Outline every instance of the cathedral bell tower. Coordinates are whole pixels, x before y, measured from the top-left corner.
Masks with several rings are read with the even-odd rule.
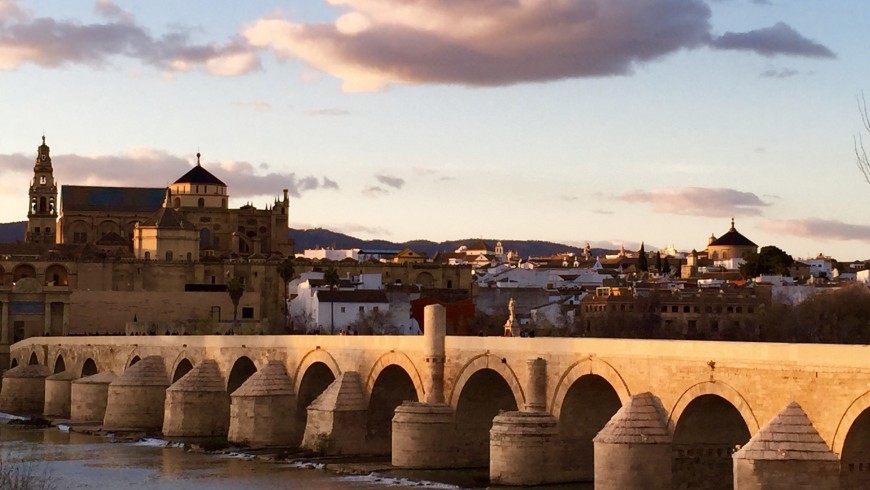
[[[34,176],[29,191],[29,198],[28,221],[25,240],[27,243],[56,244],[57,206],[57,187],[53,178],[53,171],[51,163],[50,149],[45,142],[45,136],[42,135],[42,144],[38,148],[38,152],[34,168]]]

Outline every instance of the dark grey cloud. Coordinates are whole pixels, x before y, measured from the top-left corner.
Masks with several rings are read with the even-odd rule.
[[[786,23],[780,22],[773,26],[746,32],[728,32],[714,39],[710,43],[711,47],[718,49],[751,51],[766,56],[787,55],[820,58],[834,58],[835,54],[830,49],[819,43],[805,37]]]
[[[53,68],[73,64],[79,64],[101,67],[111,63],[112,57],[119,56],[132,58],[166,71],[186,71],[199,66],[213,74],[230,76],[243,74],[260,67],[259,59],[252,49],[242,39],[234,39],[222,45],[193,43],[187,31],[175,30],[161,36],[153,36],[145,29],[136,23],[129,14],[108,1],[104,0],[96,4],[97,11],[108,19],[105,23],[82,24],[76,21],[18,15],[12,18],[0,18],[0,69],[14,69],[24,63],[32,63],[45,67]]]
[[[405,180],[399,177],[384,175],[380,174],[375,176],[378,181],[379,182],[395,189],[400,189],[405,185]]]
[[[636,66],[683,50],[711,46],[718,49],[748,50],[765,55],[832,57],[830,49],[805,38],[785,24],[743,33],[729,33],[716,37],[712,32],[710,7],[702,0],[588,0],[524,2],[513,0],[493,0],[466,2],[437,0],[341,0],[347,12],[334,23],[298,23],[278,18],[260,19],[242,33],[252,45],[273,51],[282,59],[300,60],[344,80],[345,91],[378,91],[393,83],[437,83],[488,86],[583,77],[594,77],[631,74]]]
[[[807,238],[824,241],[831,240],[847,240],[870,241],[870,226],[845,223],[837,220],[827,220],[814,218],[806,219],[778,220],[772,220],[762,223],[761,228],[772,233]]]
[[[741,216],[752,216],[761,214],[761,209],[770,205],[753,193],[724,188],[683,187],[648,190],[638,190],[622,194],[616,198],[624,202],[652,204],[654,211],[659,213],[716,217]]]
[[[778,78],[776,79],[790,78],[800,74],[799,71],[787,68],[780,69],[770,69],[766,70],[760,74],[761,77],[766,78]]]
[[[192,164],[190,160],[157,150],[141,148],[132,150],[125,155],[89,157],[71,154],[52,155],[55,179],[61,184],[84,185],[165,187],[190,170]],[[247,162],[213,162],[203,159],[203,166],[226,183],[231,197],[238,198],[268,195],[279,196],[285,187],[293,197],[301,197],[304,193],[321,189],[337,189],[337,183],[326,177],[298,176],[294,173],[268,172],[264,173],[256,171],[257,167]],[[25,182],[32,174],[34,158],[19,154],[0,154],[0,169],[7,178],[17,173]]]

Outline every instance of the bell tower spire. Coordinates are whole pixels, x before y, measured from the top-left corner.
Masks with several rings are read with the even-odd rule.
[[[42,143],[37,150],[37,155],[34,167],[34,176],[29,189],[29,199],[28,222],[25,241],[31,243],[56,244],[57,203],[57,188],[53,176],[53,172],[49,146],[47,145],[43,134]]]

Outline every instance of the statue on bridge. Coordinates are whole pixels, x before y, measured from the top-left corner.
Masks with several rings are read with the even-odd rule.
[[[509,317],[506,322],[504,326],[504,332],[503,336],[507,337],[511,337],[516,336],[519,325],[516,319],[515,312],[515,299],[511,297],[508,303]]]

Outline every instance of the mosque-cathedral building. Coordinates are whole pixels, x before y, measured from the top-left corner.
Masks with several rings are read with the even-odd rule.
[[[197,164],[167,188],[111,187],[64,185],[59,188],[54,178],[50,149],[43,137],[33,168],[24,241],[16,244],[0,244],[0,350],[7,349],[10,343],[30,336],[105,333],[123,334],[125,330],[158,331],[180,321],[207,329],[232,328],[234,308],[224,286],[229,277],[239,276],[245,283],[245,292],[238,306],[238,321],[259,331],[278,331],[283,325],[281,289],[276,265],[294,251],[288,235],[289,198],[287,190],[264,210],[249,204],[235,210],[228,206],[229,192],[227,185],[203,166],[197,153]]]

